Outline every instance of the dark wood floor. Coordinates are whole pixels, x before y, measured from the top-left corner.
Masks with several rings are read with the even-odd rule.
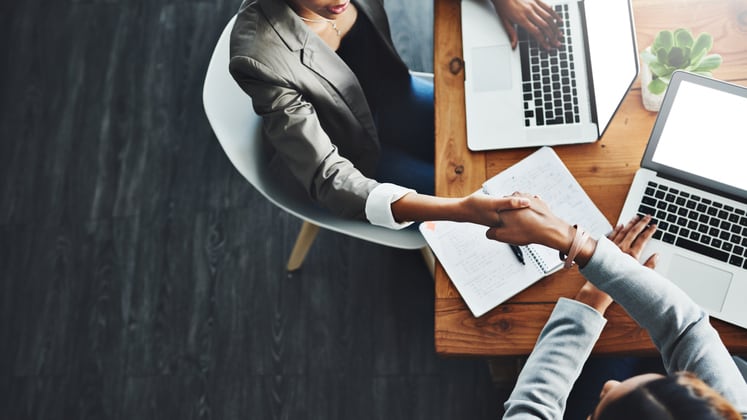
[[[283,267],[301,222],[268,204],[230,165],[212,133],[202,110],[201,87],[210,52],[222,27],[239,6],[239,0],[28,0],[2,2],[0,9],[0,377],[0,419],[485,419],[498,417],[506,392],[492,386],[484,360],[443,360],[433,353],[433,284],[417,252],[394,250],[322,231],[300,271],[289,275]],[[395,40],[406,60],[414,70],[432,71],[432,2],[428,0],[388,0]]]

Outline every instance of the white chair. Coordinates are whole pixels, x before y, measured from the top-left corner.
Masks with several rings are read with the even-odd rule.
[[[241,90],[229,73],[229,40],[235,17],[228,22],[218,41],[209,64],[203,90],[203,104],[209,122],[218,140],[232,164],[258,191],[274,204],[304,221],[287,264],[287,270],[292,271],[300,267],[320,227],[350,236],[383,245],[403,249],[420,249],[432,274],[434,261],[423,237],[417,230],[409,229],[396,231],[375,226],[363,221],[343,219],[315,205],[301,188],[296,189],[279,186],[269,174],[268,166],[271,152],[266,142],[262,141],[261,118],[254,113],[250,97]],[[418,74],[422,77],[433,77],[427,74]]]
[[[743,377],[747,380],[747,360],[745,360],[745,358],[737,356],[733,356],[733,358],[739,370]]]

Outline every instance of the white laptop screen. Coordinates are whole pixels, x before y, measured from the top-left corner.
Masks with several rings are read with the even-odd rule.
[[[679,73],[670,87],[675,92],[668,92],[656,123],[643,165],[648,166],[645,160],[650,160],[652,169],[703,183],[708,187],[745,198],[747,190],[747,168],[744,163],[747,152],[747,131],[744,126],[747,113],[747,89],[697,76]]]
[[[600,137],[602,135],[638,73],[638,66],[635,35],[631,7],[628,0],[585,0],[583,4],[594,95],[595,106]]]

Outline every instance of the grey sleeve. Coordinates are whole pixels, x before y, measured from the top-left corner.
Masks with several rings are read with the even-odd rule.
[[[562,418],[568,396],[601,332],[606,322],[602,315],[592,308],[574,300],[561,298],[558,302],[542,331],[533,350],[519,376],[516,386],[504,406],[505,410],[504,419],[558,419]]]
[[[743,417],[747,417],[747,385],[716,331],[710,324],[708,314],[675,285],[656,272],[642,265],[631,257],[621,252],[617,246],[606,238],[601,238],[591,260],[581,272],[589,281],[607,293],[628,312],[637,323],[647,330],[659,351],[668,373],[684,370],[694,373],[733,404],[742,413]]]
[[[322,127],[315,109],[292,85],[255,60],[248,57],[233,57],[230,64],[231,74],[244,91],[250,95],[256,113],[263,118],[263,127],[265,135],[292,173],[302,184],[311,197],[341,216],[361,219],[365,220],[365,203],[369,194],[380,183],[363,175],[350,161],[339,154],[337,148]]]

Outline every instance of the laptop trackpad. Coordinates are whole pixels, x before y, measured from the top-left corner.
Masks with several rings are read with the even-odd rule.
[[[467,66],[471,66],[471,75],[473,79],[473,90],[478,92],[510,89],[512,84],[511,69],[511,57],[512,51],[509,45],[499,45],[497,46],[481,47],[472,49],[472,63],[467,63]]]
[[[676,284],[706,310],[712,312],[721,312],[733,274],[708,265],[678,255],[674,255],[669,266],[667,277]]]

